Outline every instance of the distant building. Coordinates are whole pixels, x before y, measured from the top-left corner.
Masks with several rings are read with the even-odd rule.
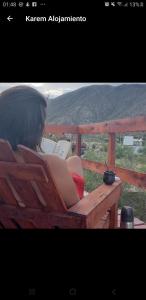
[[[134,145],[134,140],[133,136],[125,136],[123,140],[123,145],[132,146]]]
[[[125,136],[123,140],[123,145],[128,146],[132,146],[131,148],[133,149],[134,153],[135,154],[139,153],[139,150],[142,149],[143,141],[143,139],[141,138],[137,139],[132,136]]]
[[[73,139],[73,135],[71,134],[64,134],[65,138],[68,139],[72,140]]]
[[[143,144],[143,139],[141,138],[139,139],[134,139],[134,145],[137,146],[142,146]]]

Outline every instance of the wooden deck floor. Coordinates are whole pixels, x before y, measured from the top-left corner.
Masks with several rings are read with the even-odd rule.
[[[134,220],[134,229],[146,229],[146,224],[142,221],[139,219],[135,217]],[[118,227],[120,227],[120,219],[121,211],[119,208],[118,213]]]

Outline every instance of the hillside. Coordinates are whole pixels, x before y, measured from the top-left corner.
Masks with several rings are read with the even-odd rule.
[[[138,115],[142,115],[146,114],[146,84],[121,84],[120,86],[102,85],[93,85],[86,87],[81,88],[77,90],[67,93],[49,101],[48,104],[47,120],[49,123],[64,124],[81,124],[97,122],[134,116]]]

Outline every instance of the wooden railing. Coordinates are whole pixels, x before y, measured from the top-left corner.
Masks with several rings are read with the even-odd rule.
[[[76,134],[76,139],[77,143],[76,150],[77,155],[81,156],[81,140],[83,134],[108,134],[108,162],[109,168],[115,172],[117,176],[118,176],[124,181],[135,186],[142,188],[146,188],[146,173],[142,173],[131,170],[124,168],[118,167],[115,165],[116,155],[116,133],[141,132],[146,131],[146,116],[139,116],[137,117],[122,119],[117,120],[91,124],[74,126],[75,125],[63,125],[47,124],[45,128],[45,133],[51,133],[58,134],[65,133]],[[106,169],[105,165],[102,163],[86,160],[82,159],[83,167],[86,169],[93,171],[97,173],[102,174]]]

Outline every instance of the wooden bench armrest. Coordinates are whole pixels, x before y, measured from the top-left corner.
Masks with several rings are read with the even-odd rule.
[[[117,181],[119,182],[115,182],[110,186],[103,184],[93,191],[86,196],[73,206],[72,207],[68,209],[68,213],[74,215],[82,217],[86,223],[87,228],[88,227],[94,227],[105,214],[109,208],[110,209],[113,205],[118,205],[118,203],[121,193],[121,188],[122,184],[121,181]]]

